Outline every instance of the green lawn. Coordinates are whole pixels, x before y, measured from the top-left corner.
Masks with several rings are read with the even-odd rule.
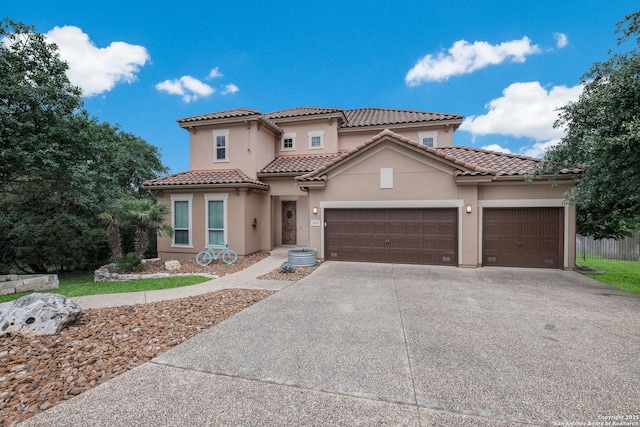
[[[602,260],[587,260],[577,259],[576,263],[582,266],[589,266],[606,272],[602,275],[587,275],[587,276],[622,290],[636,293],[640,293],[640,262],[636,261]]]
[[[103,283],[93,283],[93,273],[84,275],[62,278],[59,279],[59,289],[40,292],[56,293],[71,297],[89,295],[132,292],[166,289],[193,285],[207,281],[212,279],[201,276],[180,276],[157,279],[150,279]],[[14,300],[28,294],[27,293],[0,296],[0,303]]]

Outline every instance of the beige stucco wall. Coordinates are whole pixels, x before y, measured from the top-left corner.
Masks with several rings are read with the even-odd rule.
[[[264,236],[268,234],[267,224],[269,220],[263,220],[269,200],[267,192],[243,189],[220,192],[210,190],[206,191],[189,191],[173,193],[180,196],[192,195],[191,206],[191,245],[185,246],[174,246],[171,237],[158,238],[158,252],[160,257],[164,259],[192,259],[196,253],[204,249],[207,237],[206,232],[206,203],[205,196],[213,194],[226,195],[227,199],[226,226],[226,238],[228,245],[242,256],[256,252],[262,249],[270,249],[262,246],[269,240]],[[166,205],[171,209],[171,195],[163,191],[163,195],[158,195],[158,202]],[[258,221],[258,225],[254,228],[252,224],[255,217]],[[171,216],[166,220],[171,224]]]
[[[275,142],[275,136],[266,127],[262,126],[258,129],[257,122],[252,122],[227,125],[220,127],[204,126],[195,128],[190,133],[190,170],[218,170],[238,168],[250,177],[255,178],[258,171],[275,158],[274,146]],[[214,134],[215,130],[228,130],[228,161],[214,161]]]
[[[398,134],[417,142],[419,141],[419,132],[428,131],[438,131],[436,147],[449,147],[453,146],[453,125],[448,128],[440,126],[417,128],[409,128],[403,127],[395,128],[389,125],[389,129]],[[348,151],[356,147],[371,138],[379,134],[382,130],[368,131],[363,131],[343,130],[339,132],[339,142],[338,147],[339,151]]]
[[[335,153],[338,151],[338,140],[337,127],[338,123],[335,118],[329,119],[324,118],[319,120],[310,120],[299,123],[291,123],[283,122],[278,124],[283,129],[285,133],[295,133],[295,150],[281,150],[282,146],[280,138],[278,141],[278,154],[294,154],[298,155],[303,154],[312,154]],[[309,148],[309,137],[307,133],[311,131],[324,131],[324,147],[321,149],[315,149]]]

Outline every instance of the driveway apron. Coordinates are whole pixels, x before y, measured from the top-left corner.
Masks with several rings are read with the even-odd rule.
[[[640,414],[640,331],[640,296],[617,291],[572,272],[513,269],[486,269],[470,270],[442,267],[326,262],[311,275],[147,363],[27,421],[25,425],[399,425],[541,425],[572,422],[596,422],[607,416]]]

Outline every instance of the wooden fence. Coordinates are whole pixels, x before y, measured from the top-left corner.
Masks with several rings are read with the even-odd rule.
[[[604,239],[596,240],[590,237],[578,235],[576,239],[577,260],[600,259],[612,259],[632,261],[638,261],[640,257],[640,232],[636,231],[632,236],[618,240],[610,239]]]

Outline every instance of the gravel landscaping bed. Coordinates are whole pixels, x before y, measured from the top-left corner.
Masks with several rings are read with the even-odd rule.
[[[309,267],[296,267],[294,272],[290,273],[285,273],[281,272],[279,268],[274,270],[271,272],[258,277],[258,279],[267,280],[292,281],[297,281],[312,273],[316,268],[320,266],[321,262],[318,262],[315,266]]]
[[[178,270],[167,271],[165,268],[165,260],[145,262],[145,269],[139,272],[141,274],[165,273],[178,274],[193,274],[204,273],[214,275],[221,277],[233,273],[240,271],[269,256],[269,252],[262,251],[240,258],[234,263],[230,265],[223,262],[221,258],[213,261],[208,266],[204,267],[196,263],[195,258],[189,259],[179,260],[181,266]]]
[[[98,309],[87,309],[82,319],[75,324],[54,335],[0,334],[0,426],[10,426],[108,380],[149,360],[274,293],[266,290],[228,289],[204,295],[175,300],[129,306]],[[231,268],[238,267],[239,261],[233,266],[212,266],[217,275],[229,274]],[[196,268],[190,264],[185,269]]]

